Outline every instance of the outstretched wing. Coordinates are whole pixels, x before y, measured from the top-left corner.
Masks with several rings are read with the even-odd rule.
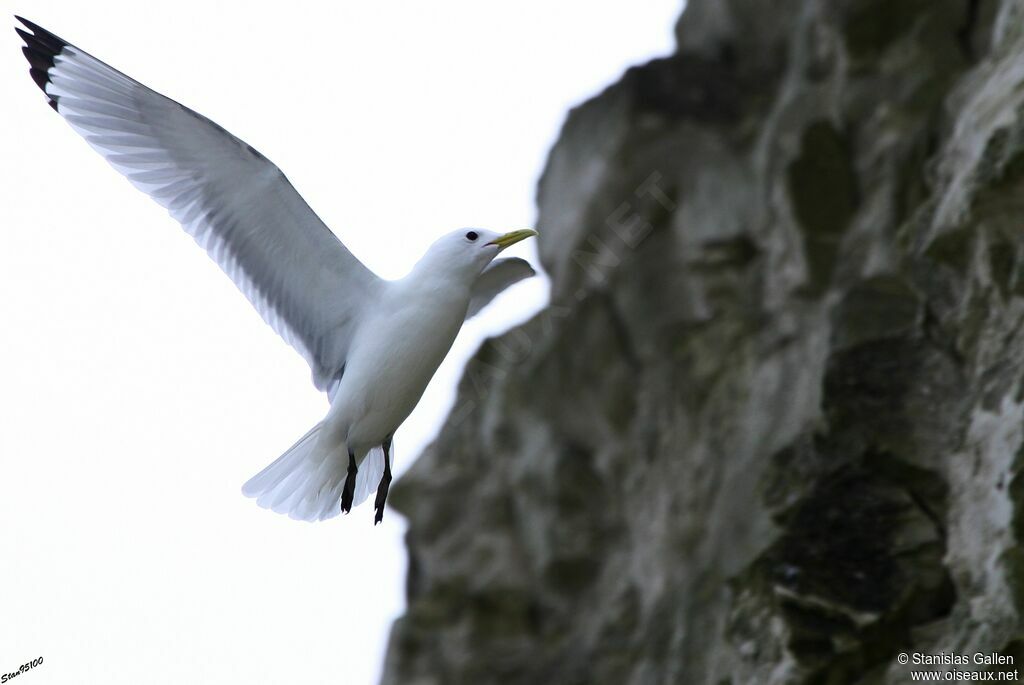
[[[225,271],[265,320],[310,363],[315,386],[324,390],[342,371],[347,350],[364,304],[372,298],[381,281],[354,257],[309,207],[277,167],[257,151],[201,115],[135,81],[37,25],[17,17],[32,33],[16,28],[27,45],[22,49],[31,66],[30,75],[49,98],[49,104],[118,171],[164,207]]]
[[[480,275],[474,284],[466,317],[468,319],[473,317],[481,310],[497,295],[510,286],[524,279],[534,276],[536,272],[528,262],[520,258],[513,257],[495,259]]]

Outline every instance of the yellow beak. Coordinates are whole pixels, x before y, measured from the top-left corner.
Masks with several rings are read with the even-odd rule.
[[[487,245],[495,245],[502,249],[504,249],[527,238],[538,235],[536,231],[531,229],[524,229],[507,233],[487,243]]]

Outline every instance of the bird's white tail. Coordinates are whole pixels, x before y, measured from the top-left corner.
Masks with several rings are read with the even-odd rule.
[[[331,518],[339,514],[341,495],[347,474],[348,462],[347,452],[325,453],[318,448],[318,437],[322,424],[317,424],[282,455],[243,485],[242,492],[245,496],[255,498],[258,505],[300,520],[313,521]],[[361,461],[357,458],[358,468],[353,503],[354,508],[376,491],[384,470],[384,455],[381,447],[375,447]]]

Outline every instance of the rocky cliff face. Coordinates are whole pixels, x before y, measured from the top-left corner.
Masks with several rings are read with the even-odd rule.
[[[396,488],[394,503],[410,520],[409,612],[393,627],[385,684],[903,683],[910,677],[896,654],[1002,652],[1024,663],[1024,475],[1024,0],[842,0],[837,2],[692,0],[678,25],[678,54],[631,70],[617,83],[570,114],[539,187],[542,260],[553,280],[552,306],[529,323],[485,345],[465,373],[458,406],[441,436]]]

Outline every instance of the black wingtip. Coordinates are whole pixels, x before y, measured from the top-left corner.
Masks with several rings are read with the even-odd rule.
[[[68,45],[68,42],[35,23],[16,15],[15,18],[33,33],[29,34],[16,27],[16,30],[27,42],[31,40],[44,46],[55,54],[58,54],[64,47]]]
[[[23,46],[22,51],[32,68],[34,68],[46,71],[54,65],[52,55],[41,53],[27,46]]]
[[[15,19],[33,32],[31,34],[18,27],[14,28],[25,43],[22,51],[30,65],[30,75],[39,88],[49,97],[49,104],[56,112],[58,109],[57,98],[46,92],[46,84],[50,82],[49,71],[53,68],[55,59],[68,43],[54,34],[34,23],[15,14]]]
[[[40,69],[32,68],[30,70],[30,75],[35,83],[45,92],[46,84],[50,82],[47,72]]]

